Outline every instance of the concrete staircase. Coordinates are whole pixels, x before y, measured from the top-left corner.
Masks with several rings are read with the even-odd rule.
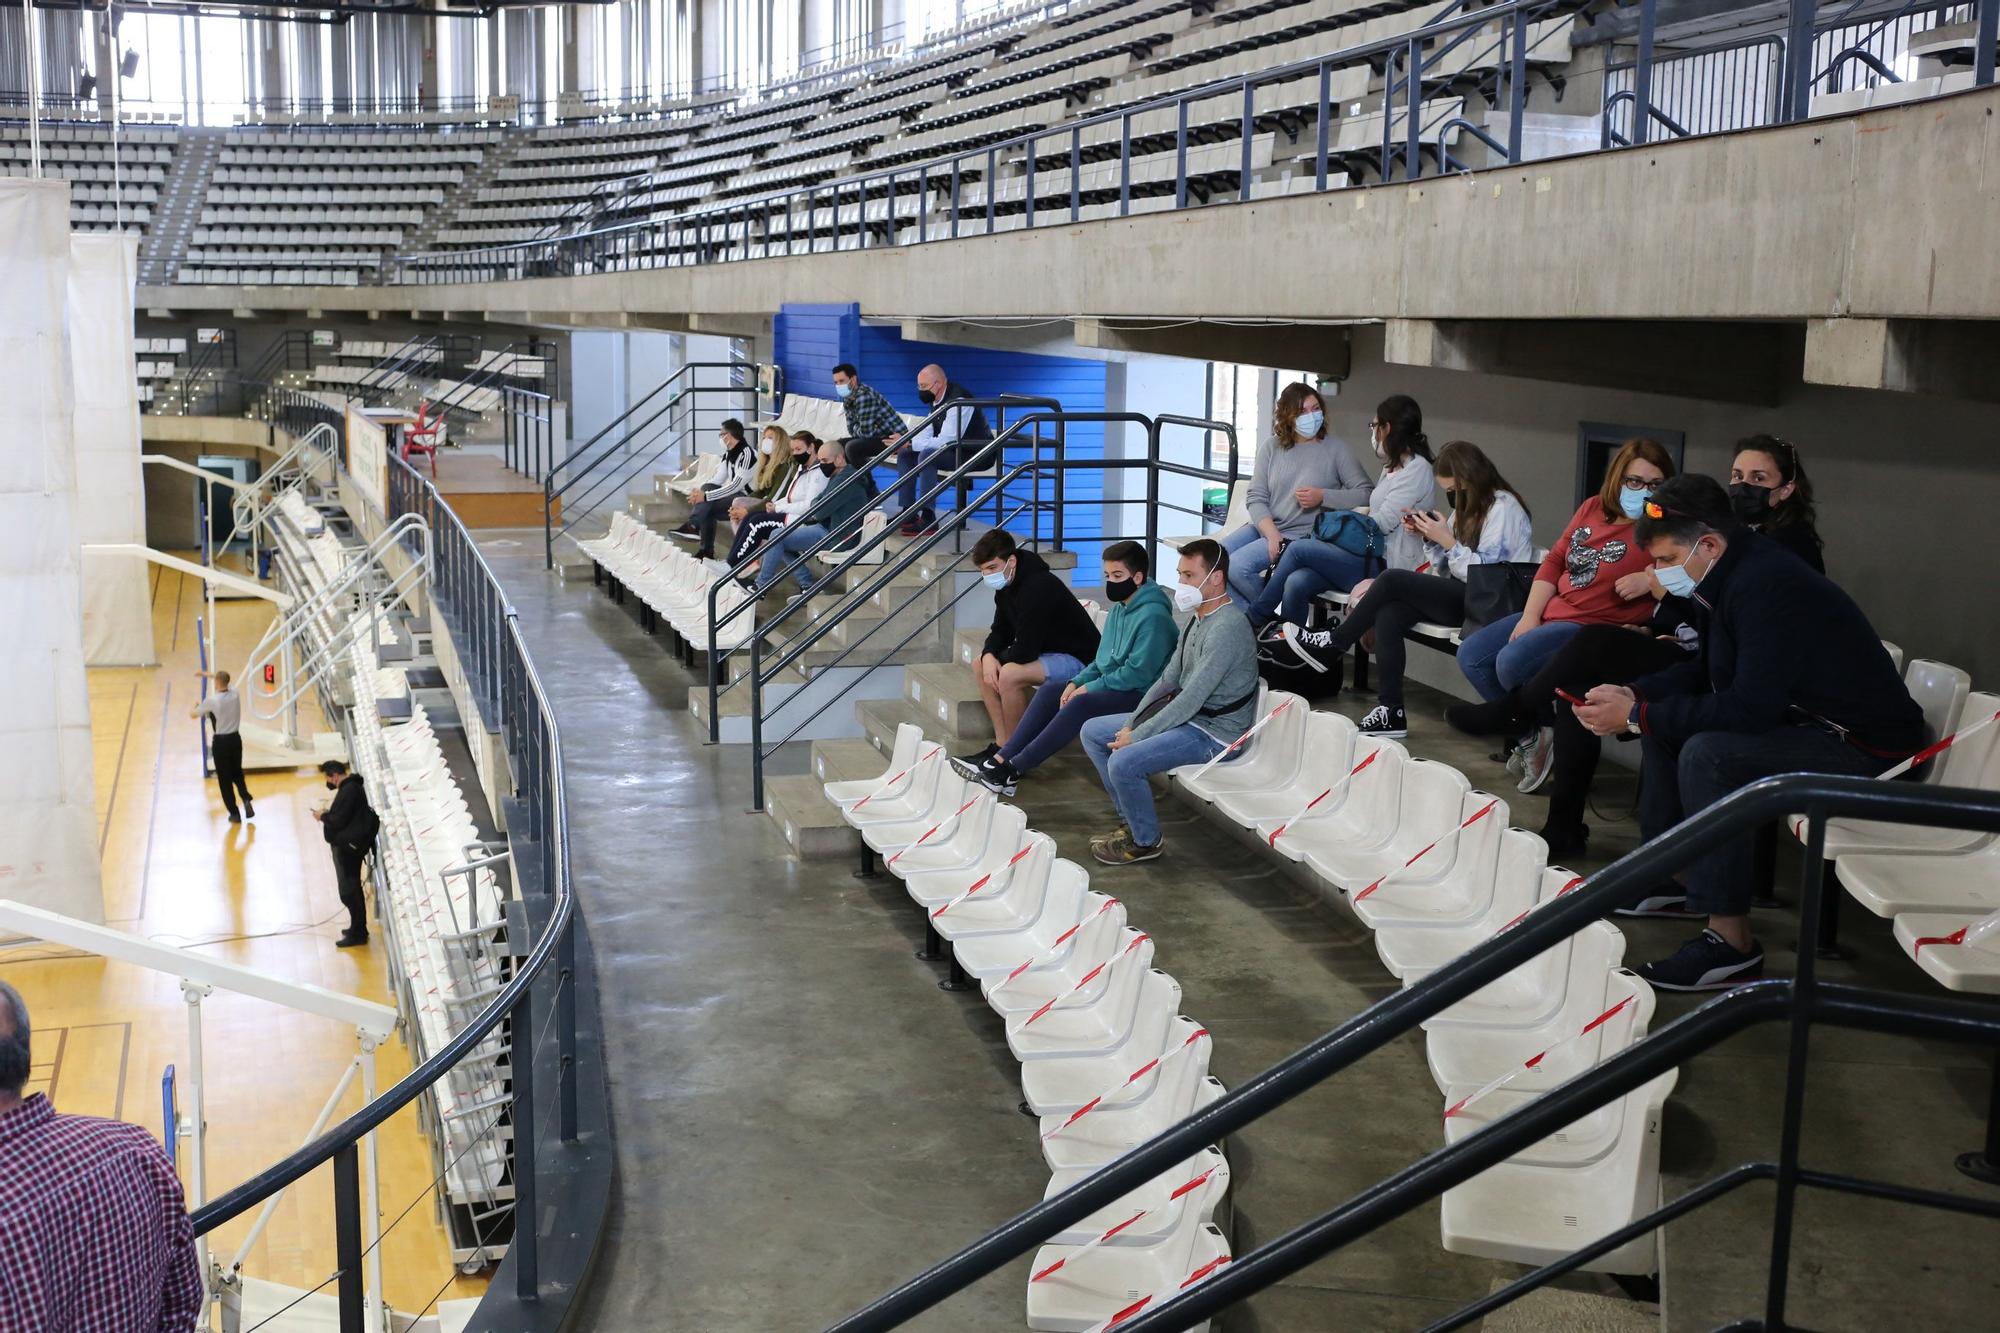
[[[164,285],[173,282],[190,245],[192,229],[197,226],[211,171],[223,145],[225,131],[212,127],[187,127],[180,131],[150,227],[139,249],[137,281],[142,285]]]
[[[427,212],[419,226],[405,236],[401,249],[403,253],[414,253],[434,249],[438,232],[455,224],[466,204],[476,198],[479,189],[492,183],[500,168],[510,163],[527,137],[510,135],[497,144],[487,147],[480,162],[465,174],[458,183],[446,187],[442,201]]]

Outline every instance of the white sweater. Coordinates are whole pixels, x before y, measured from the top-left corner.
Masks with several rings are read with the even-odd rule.
[[[817,464],[808,460],[795,475],[785,493],[772,502],[771,508],[784,516],[788,525],[795,523],[816,501],[827,485],[827,480]]]
[[[1371,492],[1369,499],[1369,516],[1386,536],[1386,568],[1414,569],[1425,560],[1424,541],[1414,533],[1403,527],[1402,518],[1412,510],[1430,510],[1438,507],[1435,478],[1430,462],[1418,456],[1410,456],[1398,467],[1384,470]]]
[[[1485,563],[1525,562],[1534,559],[1534,543],[1530,516],[1516,496],[1509,491],[1497,491],[1482,524],[1476,545],[1457,542],[1448,551],[1428,541],[1424,545],[1434,571],[1464,581],[1470,566]]]

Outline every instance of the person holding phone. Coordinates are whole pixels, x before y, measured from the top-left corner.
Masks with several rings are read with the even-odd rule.
[[[1305,667],[1330,675],[1338,689],[1346,653],[1373,629],[1378,675],[1378,704],[1359,723],[1363,734],[1394,738],[1406,737],[1408,727],[1404,701],[1405,636],[1420,622],[1458,626],[1464,620],[1467,570],[1480,563],[1529,561],[1534,551],[1530,511],[1488,456],[1471,442],[1453,441],[1443,446],[1431,467],[1447,507],[1405,513],[1401,523],[1424,543],[1426,558],[1417,569],[1391,569],[1357,589],[1346,618],[1334,629],[1310,630],[1282,621],[1278,637],[1262,644],[1267,656],[1276,656],[1275,643]]]
[[[1244,498],[1250,522],[1220,537],[1221,546],[1230,553],[1229,593],[1238,608],[1247,607],[1264,590],[1266,572],[1276,565],[1289,542],[1309,536],[1316,516],[1326,510],[1353,507],[1367,502],[1371,482],[1350,445],[1328,432],[1324,403],[1315,389],[1301,381],[1286,386],[1275,403],[1272,435],[1260,445]]]

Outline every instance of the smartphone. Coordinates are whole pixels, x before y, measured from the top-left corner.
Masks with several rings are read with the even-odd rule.
[[[1585,704],[1585,700],[1564,689],[1558,687],[1555,691],[1556,696],[1574,706],[1581,706]]]

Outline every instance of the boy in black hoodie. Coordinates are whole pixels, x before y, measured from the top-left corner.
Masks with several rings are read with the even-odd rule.
[[[1019,722],[1032,693],[1045,682],[1065,683],[1075,678],[1096,655],[1100,636],[1089,614],[1071,591],[1035,553],[1019,549],[1010,533],[998,528],[986,532],[974,545],[971,555],[984,581],[995,591],[995,617],[974,669],[997,740],[979,752],[962,758],[975,768],[997,754]]]

